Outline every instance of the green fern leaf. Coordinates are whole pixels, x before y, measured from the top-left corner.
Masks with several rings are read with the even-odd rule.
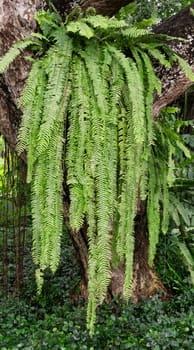
[[[42,77],[43,72],[42,71],[42,64],[39,60],[33,64],[27,80],[26,85],[23,92],[19,102],[19,107],[23,107],[24,111],[20,128],[18,136],[17,150],[19,154],[20,154],[26,150],[29,150],[30,137],[31,131],[31,125],[33,125],[37,122],[38,125],[41,113],[42,104],[39,100],[40,96],[42,100],[41,94],[44,96],[44,85],[41,89],[41,84],[45,85],[43,82],[45,78]],[[34,134],[34,139],[37,140],[37,134]],[[37,92],[39,92],[39,97],[38,96]]]
[[[64,49],[65,53],[60,52],[58,48],[53,47],[49,55],[48,70],[48,81],[47,90],[45,94],[45,99],[47,103],[44,109],[43,117],[42,122],[39,133],[39,138],[37,151],[38,155],[42,153],[47,148],[52,136],[53,131],[57,122],[57,118],[58,112],[60,115],[60,103],[65,91],[67,101],[70,92],[67,87],[68,85],[68,81],[71,58],[72,52],[72,42],[70,38],[66,43],[66,47]]]
[[[110,32],[110,30],[119,29],[123,29],[128,27],[127,23],[123,20],[119,20],[115,18],[110,18],[99,15],[95,15],[97,16],[90,16],[86,18],[86,22],[92,26],[94,28],[100,29],[102,30],[106,30]]]
[[[160,195],[160,186],[157,182],[158,177],[156,168],[155,168],[154,164],[153,159],[151,159],[149,165],[149,181],[148,188],[149,192],[148,195],[147,214],[148,220],[149,242],[149,262],[150,266],[152,266],[154,261],[157,246],[159,238],[160,224],[160,207],[159,203]]]
[[[192,81],[194,81],[194,74],[191,69],[191,68],[187,62],[181,57],[175,54],[174,53],[175,60],[176,58],[181,68],[185,74],[188,79]]]
[[[40,44],[41,43],[36,40],[32,40],[31,38],[27,38],[23,40],[15,43],[8,51],[4,56],[0,58],[0,74],[2,74],[8,67],[21,53],[21,52],[30,46],[35,45],[35,46],[39,46]]]
[[[94,32],[92,28],[90,27],[82,20],[83,21],[70,22],[67,26],[67,32],[70,33],[78,33],[79,35],[88,39],[90,39],[94,36]]]
[[[192,284],[194,285],[194,260],[193,256],[192,256],[190,251],[185,242],[180,242],[182,241],[178,240],[178,246],[184,258],[189,271],[190,272]]]

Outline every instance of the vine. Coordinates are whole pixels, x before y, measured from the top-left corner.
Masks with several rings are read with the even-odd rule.
[[[36,51],[37,58],[33,58],[32,67],[19,103],[23,110],[23,116],[18,137],[18,152],[28,151],[28,173],[27,180],[32,183],[33,245],[33,258],[37,267],[36,272],[38,291],[41,291],[44,270],[49,267],[54,273],[59,263],[63,216],[62,189],[63,177],[62,164],[64,158],[67,171],[67,182],[70,194],[70,223],[72,228],[78,231],[86,218],[88,225],[89,256],[88,261],[88,289],[89,295],[87,320],[89,329],[93,332],[97,305],[104,300],[111,279],[112,241],[116,242],[116,248],[114,252],[117,261],[125,262],[125,278],[123,292],[126,299],[130,297],[132,289],[134,240],[134,222],[139,196],[148,202],[148,225],[150,244],[149,262],[153,264],[161,223],[160,211],[163,206],[162,228],[165,232],[168,225],[168,213],[167,209],[169,184],[173,181],[173,159],[174,149],[170,142],[167,150],[159,168],[155,161],[156,127],[152,117],[153,93],[161,91],[161,83],[154,72],[152,57],[169,68],[175,61],[179,63],[189,77],[193,80],[193,75],[186,63],[171,51],[166,43],[161,43],[162,38],[151,33],[146,29],[140,29],[136,26],[129,27],[125,21],[93,14],[91,10],[85,18],[78,10],[63,23],[58,14],[47,12],[39,12],[36,17],[43,34],[33,33],[30,38],[15,44],[5,56],[0,59],[0,74],[4,71],[18,54],[27,47]],[[163,133],[160,129],[159,134],[162,140]],[[69,129],[64,130],[67,124]]]

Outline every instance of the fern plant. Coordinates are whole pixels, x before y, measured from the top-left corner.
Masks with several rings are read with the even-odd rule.
[[[111,277],[112,254],[116,255],[115,261],[125,262],[125,277],[123,292],[126,299],[130,297],[132,289],[134,242],[134,222],[139,194],[142,200],[147,199],[148,205],[147,209],[150,243],[149,262],[153,263],[160,226],[160,202],[162,197],[163,205],[163,214],[162,229],[166,232],[168,217],[169,186],[173,179],[173,164],[174,147],[169,139],[166,158],[161,156],[160,149],[155,147],[157,134],[163,147],[166,135],[160,126],[155,126],[152,117],[153,94],[155,90],[161,92],[161,84],[154,71],[152,57],[168,67],[177,60],[192,80],[193,75],[188,66],[164,44],[162,54],[160,37],[134,26],[130,28],[125,21],[89,14],[84,18],[78,10],[77,19],[72,20],[70,15],[64,24],[58,15],[48,12],[40,12],[36,17],[43,34],[33,34],[24,41],[15,44],[5,56],[0,59],[0,72],[2,73],[19,53],[28,46],[37,51],[38,59],[34,59],[19,105],[23,110],[23,117],[18,136],[18,152],[28,151],[28,182],[32,182],[33,250],[33,258],[37,268],[36,272],[38,291],[41,291],[44,270],[49,267],[54,273],[58,265],[60,253],[60,239],[62,232],[62,189],[63,177],[62,164],[64,158],[67,171],[67,182],[70,194],[70,224],[73,229],[79,230],[86,218],[88,225],[89,254],[88,259],[88,289],[89,295],[87,320],[89,329],[93,332],[97,305],[104,300]],[[184,147],[177,140],[177,145]]]

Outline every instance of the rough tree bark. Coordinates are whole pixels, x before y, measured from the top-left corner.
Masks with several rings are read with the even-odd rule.
[[[29,64],[21,57],[14,62],[4,75],[0,77],[0,133],[2,133],[11,147],[15,150],[17,132],[21,117],[21,112],[17,108],[17,101],[29,70]],[[0,55],[3,55],[12,44],[14,42],[29,33],[36,30],[36,24],[34,20],[34,15],[36,11],[46,6],[46,2],[42,0],[0,0]],[[162,284],[148,265],[148,245],[147,226],[145,212],[145,203],[140,203],[137,216],[135,235],[134,280],[134,297],[136,301],[142,296],[149,296],[153,294],[157,288],[163,288]],[[159,33],[166,33],[170,35],[182,37],[188,40],[182,42],[171,41],[171,46],[188,61],[194,71],[194,18],[191,13],[190,8],[194,9],[194,1],[192,5],[158,26],[155,31]],[[178,98],[192,83],[186,78],[181,70],[176,65],[171,69],[164,69],[159,66],[155,68],[162,80],[163,86],[162,94],[155,97],[153,109],[153,117],[156,119],[161,108],[167,105]],[[118,0],[76,0],[72,1],[58,0],[54,0],[55,7],[61,12],[68,11],[72,8],[74,4],[79,4],[84,11],[91,6],[96,8],[97,13],[111,16],[123,6],[133,1],[125,0],[120,1]],[[86,227],[76,234],[69,226],[68,205],[68,192],[65,188],[64,209],[64,216],[75,247],[80,264],[83,276],[83,291],[86,292],[87,278],[87,246]],[[124,268],[121,265],[117,270],[113,270],[110,288],[110,294],[122,292],[123,274]]]
[[[81,7],[84,13],[88,9],[86,8],[92,7],[96,9],[96,13],[105,15],[110,16],[114,15],[120,8],[134,1],[132,0],[97,0],[76,0],[72,1],[54,0],[53,2],[57,9],[61,12],[61,9],[63,12],[67,11],[67,12],[71,10],[75,4],[75,3]]]

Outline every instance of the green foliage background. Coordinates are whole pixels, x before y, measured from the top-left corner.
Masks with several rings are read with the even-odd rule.
[[[136,305],[130,303],[126,304],[119,298],[114,299],[112,303],[104,303],[98,311],[94,334],[91,340],[85,322],[87,306],[83,300],[77,299],[75,287],[79,281],[79,275],[73,249],[67,233],[64,232],[62,243],[62,256],[58,271],[53,277],[47,270],[42,295],[37,296],[35,292],[35,284],[31,261],[25,264],[27,280],[27,287],[24,294],[18,298],[10,297],[6,299],[1,298],[0,305],[0,316],[3,321],[0,325],[0,346],[2,350],[12,350],[16,349],[33,350],[51,349],[62,350],[76,349],[74,350],[125,349],[176,349],[191,350],[194,338],[194,310],[193,303],[194,291],[183,278],[185,271],[181,274],[179,269],[179,276],[181,283],[181,287],[177,285],[176,294],[171,300],[161,300],[159,295],[151,299],[145,299]],[[177,266],[181,265],[181,261],[176,253]],[[168,263],[165,258],[163,263]],[[75,296],[74,301],[71,295]]]

